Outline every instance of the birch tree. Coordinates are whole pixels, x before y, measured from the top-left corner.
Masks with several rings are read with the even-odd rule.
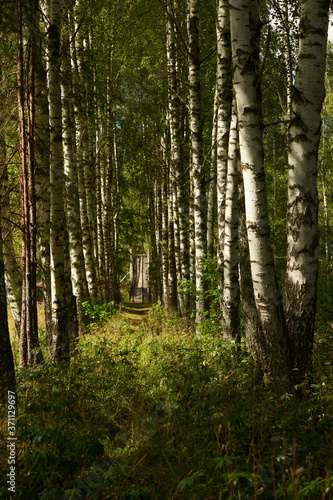
[[[239,135],[241,163],[245,190],[246,223],[249,246],[252,278],[256,305],[259,312],[263,331],[260,348],[263,353],[262,357],[267,359],[268,368],[278,390],[284,390],[287,386],[286,377],[290,370],[290,359],[289,342],[282,305],[281,295],[276,282],[273,254],[270,239],[263,155],[261,107],[252,48],[251,44],[250,9],[252,0],[230,0],[230,20],[233,62],[234,66],[234,85],[238,111]]]
[[[292,89],[291,104],[291,117],[288,133],[288,165],[287,238],[287,268],[284,303],[287,324],[291,341],[294,367],[296,380],[301,381],[311,370],[316,306],[319,246],[318,219],[317,164],[321,122],[321,110],[324,97],[324,89],[329,0],[302,0],[301,7],[299,42],[299,50],[295,81]]]
[[[228,1],[224,0],[219,0],[217,4],[217,17],[216,24],[217,46],[217,57],[216,86],[218,98],[217,103],[217,119],[216,142],[217,172],[217,218],[218,232],[217,255],[217,277],[220,307],[223,308],[223,261],[224,239],[225,209],[226,183],[228,155],[228,145],[231,114],[232,89],[230,26]]]
[[[237,111],[235,103],[234,104],[229,137],[228,164],[226,188],[224,236],[224,248],[223,252],[224,270],[223,309],[222,329],[224,338],[233,338],[240,342],[239,296],[238,275],[238,212],[237,208],[238,198],[238,165],[239,161],[238,146]]]
[[[199,0],[188,0],[188,44],[189,84],[189,123],[191,134],[191,177],[193,181],[194,227],[195,225],[195,262],[196,266],[195,273],[196,295],[196,324],[203,323],[205,310],[205,300],[204,296],[205,288],[205,284],[203,268],[204,257],[207,253],[206,222],[205,176],[203,162],[202,126],[201,115],[200,67],[199,44]]]
[[[83,334],[85,330],[85,314],[82,305],[82,303],[89,300],[89,294],[85,270],[85,265],[82,244],[82,236],[79,201],[78,187],[77,166],[75,159],[75,125],[72,83],[72,74],[69,56],[69,39],[64,37],[64,51],[62,59],[62,81],[63,133],[64,166],[66,199],[67,219],[71,268],[71,276],[74,294],[76,298],[79,330],[79,334]]]
[[[15,391],[16,387],[15,372],[12,350],[10,342],[8,324],[6,295],[4,271],[4,267],[2,247],[2,238],[1,225],[0,227],[0,402],[3,404],[7,404],[8,394],[8,390]],[[1,207],[0,209],[0,216],[1,214]]]
[[[170,137],[171,177],[171,191],[173,195],[173,203],[175,215],[174,223],[175,243],[175,250],[177,277],[177,289],[179,289],[182,279],[189,280],[188,235],[188,227],[186,214],[187,210],[187,198],[185,194],[184,183],[183,162],[181,128],[181,111],[179,67],[180,63],[178,56],[176,43],[175,12],[177,7],[173,1],[169,1],[167,8],[167,52],[168,74],[168,97],[170,110],[169,115]],[[185,317],[189,306],[188,299],[188,294],[185,292],[178,295],[179,308],[181,316]]]
[[[34,99],[35,91],[35,60],[36,56],[35,43],[35,30],[37,6],[36,0],[32,4],[32,14],[30,56],[30,67],[27,71],[29,87],[25,89],[24,82],[22,4],[20,0],[18,0],[17,5],[18,78],[18,105],[19,139],[20,184],[21,206],[22,252],[23,271],[21,320],[20,325],[20,365],[25,368],[29,365],[42,362],[43,358],[39,348],[37,314],[36,281],[36,268],[37,264],[36,245],[36,203],[34,178],[35,174],[34,149],[34,135],[35,113]],[[25,90],[27,94],[28,112],[25,112]],[[28,131],[28,140],[26,140],[26,122]]]
[[[54,358],[60,360],[69,356],[69,350],[70,338],[76,335],[75,315],[73,309],[73,298],[70,280],[65,262],[66,256],[66,247],[68,243],[64,205],[64,186],[63,151],[61,86],[60,78],[61,58],[60,51],[62,8],[62,1],[48,0],[43,3],[43,12],[46,25],[49,62],[48,80],[49,102],[50,137],[50,191],[51,195],[50,202],[50,258],[51,284],[52,330],[52,350]]]

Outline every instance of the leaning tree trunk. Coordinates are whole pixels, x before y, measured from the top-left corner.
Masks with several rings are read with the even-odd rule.
[[[274,264],[273,253],[270,240],[264,167],[263,160],[263,147],[261,131],[261,108],[251,41],[250,16],[249,12],[252,0],[230,0],[230,19],[233,61],[234,61],[234,83],[238,112],[240,153],[245,192],[246,222],[250,254],[252,279],[256,304],[260,317],[264,335],[260,344],[258,356],[267,360],[268,368],[277,390],[282,392],[290,386],[287,377],[290,371],[289,345],[280,292],[277,285]]]
[[[188,37],[189,41],[188,52],[189,74],[189,98],[190,120],[191,140],[192,162],[191,175],[193,182],[194,219],[195,229],[195,256],[196,268],[195,272],[196,292],[196,324],[200,324],[204,321],[205,313],[205,294],[206,286],[203,267],[204,259],[207,252],[206,225],[206,206],[205,183],[205,175],[203,161],[202,127],[201,114],[200,64],[199,53],[199,0],[188,0],[189,11],[188,16]]]
[[[284,304],[287,324],[291,341],[293,358],[293,367],[296,381],[300,383],[311,370],[316,306],[319,248],[318,217],[317,164],[321,122],[321,109],[324,97],[324,88],[329,0],[313,0],[301,2],[300,36],[298,61],[295,80],[292,92],[291,117],[288,134],[288,164],[289,168],[288,181],[287,222],[287,268]]]

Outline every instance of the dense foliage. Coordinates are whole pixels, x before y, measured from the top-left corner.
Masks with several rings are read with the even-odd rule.
[[[316,376],[306,399],[300,402],[289,394],[277,399],[268,379],[259,381],[256,365],[245,349],[239,351],[232,343],[227,344],[213,333],[198,335],[187,329],[175,315],[167,314],[159,304],[153,307],[138,328],[133,331],[130,312],[147,312],[127,303],[120,312],[79,340],[70,367],[62,364],[46,364],[28,372],[20,371],[18,392],[20,415],[17,424],[19,440],[17,498],[22,499],[154,498],[213,498],[234,499],[266,498],[301,499],[330,498],[333,486],[331,444],[333,419],[332,376],[329,360],[332,355],[332,331],[318,333],[315,351]],[[6,420],[2,414],[0,434],[5,438]],[[5,471],[5,451],[1,456],[1,470]],[[1,498],[8,498],[6,488],[2,485]]]

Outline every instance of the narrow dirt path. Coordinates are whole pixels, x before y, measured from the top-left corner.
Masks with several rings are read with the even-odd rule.
[[[126,318],[129,319],[130,323],[132,329],[136,329],[140,325],[144,318],[148,313],[152,306],[152,303],[139,303],[123,302],[121,309],[121,315]]]

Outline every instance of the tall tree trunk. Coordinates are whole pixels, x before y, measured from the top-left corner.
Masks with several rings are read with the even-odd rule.
[[[169,246],[169,234],[168,230],[169,226],[168,219],[168,171],[166,151],[166,142],[163,137],[161,146],[162,154],[162,176],[163,174],[161,196],[162,212],[162,224],[161,245],[162,267],[162,302],[166,310],[168,310],[170,306],[169,289],[169,285],[168,281],[169,271],[168,250]]]
[[[224,281],[223,304],[222,329],[224,338],[233,338],[240,342],[239,296],[238,273],[238,212],[237,208],[238,196],[238,178],[239,174],[238,169],[239,157],[237,119],[237,109],[234,102],[232,118],[230,129],[229,140],[228,166],[226,188],[225,215],[224,258]]]
[[[65,266],[66,248],[68,244],[64,206],[64,178],[62,141],[62,110],[60,77],[61,71],[60,40],[62,8],[62,1],[54,0],[49,0],[50,15],[47,38],[49,61],[48,83],[49,91],[50,147],[50,183],[51,193],[50,216],[51,229],[50,236],[50,251],[52,326],[52,355],[57,361],[69,357],[70,339],[76,336],[75,314],[73,310],[74,304],[71,288],[70,278]]]
[[[177,273],[175,251],[175,234],[174,219],[176,216],[176,210],[174,206],[173,188],[171,179],[172,175],[172,171],[173,170],[169,171],[168,196],[168,207],[167,205],[168,213],[168,277],[168,281],[167,281],[169,289],[168,293],[169,299],[169,308],[174,311],[177,311],[178,306],[177,299]]]
[[[85,65],[86,59],[85,51],[84,28],[83,22],[85,15],[85,7],[81,0],[77,4],[75,30],[76,32],[75,41],[72,45],[73,78],[76,89],[75,96],[76,138],[77,150],[78,188],[79,193],[83,251],[85,262],[85,268],[90,298],[92,302],[96,302],[98,298],[96,272],[97,267],[95,261],[92,228],[94,222],[93,208],[94,204],[91,199],[93,186],[92,169],[89,160],[89,141],[87,111],[87,101]]]
[[[287,235],[287,267],[284,303],[287,324],[292,346],[294,378],[300,383],[311,370],[316,306],[319,248],[318,217],[317,162],[321,123],[321,110],[324,97],[324,85],[329,6],[329,0],[313,0],[301,2],[299,51],[295,82],[292,91],[291,118],[288,133],[288,168]]]
[[[178,290],[182,279],[189,279],[188,238],[188,230],[186,216],[186,199],[184,185],[183,164],[181,138],[181,109],[178,69],[179,65],[176,42],[175,23],[175,7],[174,2],[170,0],[167,6],[167,49],[168,71],[169,106],[170,144],[171,170],[172,189],[174,196],[174,202],[175,216],[174,223],[176,258],[177,280],[177,288]],[[179,310],[182,317],[186,316],[189,304],[189,295],[185,292],[183,293],[178,293]]]
[[[231,50],[229,13],[227,0],[219,0],[217,7],[216,33],[217,37],[217,60],[216,85],[218,98],[217,107],[216,153],[217,161],[217,213],[218,231],[217,254],[217,279],[219,294],[219,299],[220,307],[223,308],[223,262],[224,240],[225,210],[226,182],[228,158],[228,145],[231,116],[232,94]]]
[[[277,389],[282,392],[290,386],[287,377],[290,371],[290,360],[289,343],[280,293],[278,289],[274,265],[273,253],[270,240],[264,167],[263,160],[263,147],[261,131],[261,106],[251,41],[250,14],[251,0],[230,0],[230,21],[233,59],[234,63],[234,83],[238,112],[240,152],[245,193],[246,220],[251,266],[251,271],[256,305],[260,315],[263,332],[263,336],[258,357],[267,359],[268,368]]]
[[[36,89],[35,98],[35,150],[36,170],[35,175],[36,193],[37,215],[37,234],[39,253],[39,266],[41,273],[44,307],[46,344],[50,348],[52,340],[51,276],[50,273],[50,175],[49,171],[50,157],[49,113],[46,70],[44,67],[42,47],[37,43],[37,54],[35,84]],[[46,57],[46,63],[48,66],[48,57]],[[45,49],[47,55],[47,45]],[[40,40],[41,32],[38,37]]]
[[[69,249],[71,269],[71,277],[74,294],[76,298],[78,321],[79,333],[84,334],[86,325],[85,314],[82,303],[89,300],[89,296],[82,245],[82,237],[79,200],[77,171],[75,159],[75,124],[72,88],[72,76],[69,55],[65,51],[69,44],[69,39],[64,39],[64,51],[62,59],[62,72],[63,76],[62,83],[63,130],[64,168],[65,177],[67,220],[69,243]]]
[[[2,205],[2,214],[1,221],[3,240],[3,255],[5,270],[5,278],[8,302],[10,306],[16,329],[18,335],[20,335],[21,312],[22,302],[22,275],[20,267],[18,263],[15,251],[13,237],[13,232],[14,226],[10,220],[10,200],[7,168],[8,162],[7,157],[4,127],[3,121],[0,116],[0,194]],[[1,66],[0,68],[0,79],[1,77]]]
[[[251,272],[251,267],[247,234],[245,210],[245,203],[244,184],[241,172],[239,172],[238,212],[239,224],[238,232],[239,234],[239,247],[240,295],[243,322],[244,322],[245,335],[248,348],[262,370],[266,370],[267,362],[265,351],[261,348],[264,343],[264,339],[259,312],[256,307]]]
[[[214,234],[215,226],[217,191],[217,175],[216,152],[217,126],[218,91],[216,84],[215,86],[214,101],[211,146],[211,157],[208,188],[207,199],[207,255],[211,260],[214,256]]]
[[[199,51],[199,0],[188,0],[188,34],[189,44],[188,48],[189,78],[189,98],[190,120],[192,158],[191,165],[191,175],[193,182],[194,217],[195,231],[196,291],[196,324],[200,324],[204,321],[205,309],[205,294],[206,286],[203,267],[204,259],[207,252],[206,215],[205,175],[203,161],[202,127],[201,114],[200,64]]]
[[[2,239],[1,224],[0,226],[0,402],[3,404],[7,404],[8,400],[8,391],[15,391],[16,389],[15,371],[12,351],[9,334],[7,312],[7,307],[5,283],[3,255],[2,250]],[[1,196],[0,198],[0,217],[1,215]]]
[[[22,8],[21,1],[17,0],[18,65],[18,98],[19,132],[20,183],[21,207],[23,279],[22,284],[22,298],[20,342],[20,365],[25,368],[30,365],[44,361],[39,347],[38,334],[36,285],[36,268],[37,264],[36,249],[36,206],[34,176],[35,172],[34,155],[34,124],[35,118],[34,107],[35,79],[35,27],[37,8],[37,2],[33,1],[32,12],[30,58],[30,66],[27,78],[29,85],[27,92],[28,113],[27,120],[25,114],[23,52],[22,19]],[[28,126],[28,147],[29,159],[27,162],[27,144],[25,134],[26,121]]]

